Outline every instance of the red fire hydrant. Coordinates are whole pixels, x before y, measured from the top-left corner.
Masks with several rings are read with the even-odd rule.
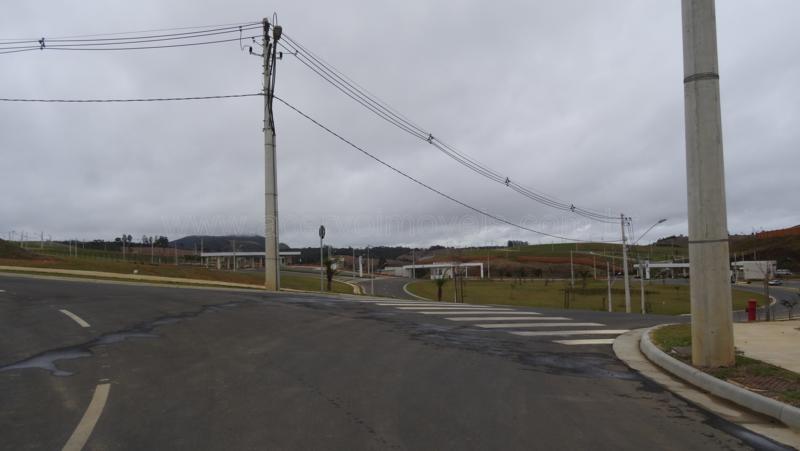
[[[747,309],[748,321],[755,321],[756,319],[757,301],[754,299],[749,299],[747,303]]]

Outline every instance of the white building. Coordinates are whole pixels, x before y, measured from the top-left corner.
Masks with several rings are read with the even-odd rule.
[[[769,260],[771,261],[740,261],[732,263],[732,268],[735,272],[736,280],[741,280],[745,281],[750,280],[763,280],[766,278],[771,278],[775,276],[777,269],[776,261]]]

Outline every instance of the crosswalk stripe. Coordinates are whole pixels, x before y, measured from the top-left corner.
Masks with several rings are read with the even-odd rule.
[[[606,325],[599,323],[553,323],[539,322],[537,323],[505,323],[483,324],[476,324],[477,327],[494,329],[499,328],[526,328],[549,327],[601,327]]]
[[[374,304],[380,306],[440,306],[445,307],[456,306],[465,305],[463,304],[457,304],[443,305],[439,303],[410,302],[381,302]]]
[[[562,317],[548,317],[512,316],[492,316],[488,317],[476,316],[471,317],[448,317],[443,319],[454,321],[529,321],[533,320],[540,321],[563,320],[568,322],[572,318]]]
[[[596,329],[594,330],[572,330],[550,331],[514,331],[509,333],[520,336],[560,336],[583,335],[619,335],[628,332],[629,330]]]
[[[567,345],[584,345],[607,344],[613,344],[616,338],[603,339],[582,339],[560,340],[553,340],[554,343],[562,344]]]
[[[478,312],[474,311],[456,311],[450,310],[428,311],[423,311],[417,312],[421,314],[432,315],[475,315],[479,313],[493,313],[505,315],[541,315],[537,312],[525,312],[507,311],[507,309],[495,310],[487,310],[489,309]]]
[[[491,310],[492,311],[507,311],[512,309],[504,308],[498,308],[476,307],[427,307],[429,306],[421,307],[411,307],[406,306],[402,307],[396,307],[397,309],[402,310],[417,310],[421,311],[426,310],[441,310],[466,311],[473,311],[478,312]]]

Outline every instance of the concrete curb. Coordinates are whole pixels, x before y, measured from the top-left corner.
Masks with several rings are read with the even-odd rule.
[[[677,377],[719,397],[723,398],[749,409],[769,416],[778,420],[796,430],[800,430],[800,409],[750,391],[716,378],[682,362],[670,356],[657,347],[650,339],[650,334],[653,330],[666,325],[660,325],[648,329],[643,333],[640,343],[640,350],[650,361]]]
[[[427,298],[416,295],[408,290],[408,285],[409,285],[413,282],[409,282],[405,284],[404,283],[403,290],[404,292],[410,296],[411,296],[417,299],[427,301],[431,301],[433,300]]]
[[[339,282],[343,283],[352,287],[353,289],[353,294],[358,295],[364,294],[363,289],[358,285],[350,282],[342,281],[340,280]]]
[[[0,266],[0,271],[9,274],[34,274],[51,275],[67,277],[72,276],[87,280],[104,280],[108,281],[174,284],[188,287],[227,288],[242,289],[265,292],[264,286],[230,282],[209,280],[132,274],[81,270],[68,270],[64,269],[8,266]],[[321,294],[317,291],[300,290],[281,287],[280,291],[293,292],[303,292]],[[359,287],[351,283],[336,281],[352,287],[354,295],[361,295],[358,291]]]
[[[46,268],[7,266],[0,266],[0,271],[30,273],[53,274],[67,276],[71,275],[88,278],[95,277],[121,280],[150,282],[177,283],[187,285],[200,285],[220,287],[243,288],[263,291],[263,286],[211,280],[144,275],[82,270],[71,270],[52,268]]]

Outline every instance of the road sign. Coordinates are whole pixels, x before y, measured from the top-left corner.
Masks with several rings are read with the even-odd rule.
[[[321,225],[319,229],[319,235],[320,239],[324,239],[326,231],[326,230],[324,226],[325,225]]]

